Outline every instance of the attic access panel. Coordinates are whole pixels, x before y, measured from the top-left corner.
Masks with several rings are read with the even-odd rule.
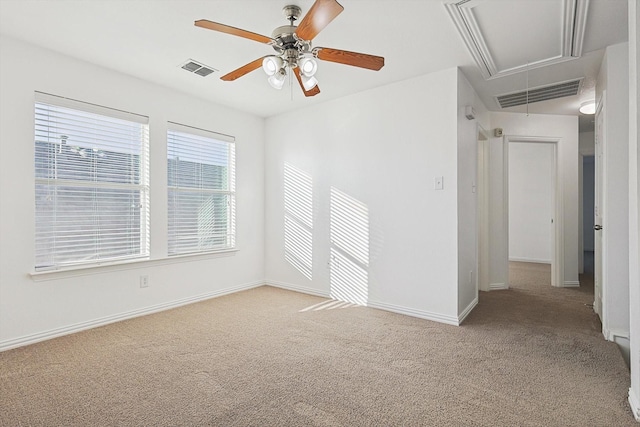
[[[581,57],[589,0],[565,0],[553,1],[525,0],[494,2],[483,0],[443,0],[444,4],[467,47],[485,79],[491,79],[524,71],[528,68],[537,68]]]

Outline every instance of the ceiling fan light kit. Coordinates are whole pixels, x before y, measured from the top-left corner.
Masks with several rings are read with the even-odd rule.
[[[301,78],[305,91],[309,91],[318,85],[318,81],[315,77],[311,76],[307,76],[303,75]]]
[[[268,56],[263,59],[262,66],[264,71],[268,76],[272,76],[276,74],[282,67],[283,63],[282,59],[276,56]]]
[[[300,68],[301,72],[304,76],[311,77],[316,73],[318,65],[316,60],[312,58],[302,58],[299,63]]]
[[[320,92],[317,78],[315,77],[318,67],[317,59],[378,71],[384,66],[384,58],[377,56],[329,48],[312,47],[312,39],[343,11],[343,7],[335,0],[316,0],[298,26],[293,24],[301,14],[301,9],[295,5],[288,5],[283,8],[283,15],[290,21],[290,25],[280,26],[274,30],[271,37],[265,36],[230,26],[206,20],[199,20],[195,22],[196,26],[245,38],[270,45],[276,50],[276,55],[269,55],[251,62],[221,77],[222,81],[232,81],[262,66],[263,70],[268,77],[269,84],[276,89],[281,89],[287,76],[295,75],[306,97],[314,96]]]
[[[285,80],[286,76],[286,72],[284,68],[280,68],[275,74],[271,75],[268,79],[268,81],[273,88],[280,90],[284,85]]]

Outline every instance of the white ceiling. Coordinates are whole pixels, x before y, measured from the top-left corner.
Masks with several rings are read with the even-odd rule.
[[[269,36],[275,27],[287,24],[281,10],[286,4],[297,4],[305,14],[314,0],[179,0],[0,0],[0,33],[200,97],[224,105],[266,117],[438,70],[460,66],[488,108],[494,111],[501,111],[493,96],[526,89],[526,73],[522,72],[486,80],[480,72],[441,0],[339,0],[345,10],[314,39],[314,45],[385,56],[385,66],[378,72],[322,61],[317,74],[321,93],[313,98],[304,98],[296,82],[292,91],[287,84],[282,91],[272,90],[260,69],[232,82],[221,81],[219,77],[253,60],[273,52],[272,47],[249,40],[196,27],[192,24],[199,19],[207,19]],[[502,67],[514,67],[558,49],[556,41],[562,26],[562,8],[565,0],[471,0],[478,23],[491,52]],[[605,46],[627,40],[627,0],[590,0],[585,31],[583,53],[581,58],[529,70],[529,88],[584,76],[583,92],[576,96],[530,104],[529,111],[533,113],[576,114],[581,100],[594,97],[593,90]],[[188,59],[193,59],[220,71],[205,78],[187,72],[178,67]],[[507,111],[526,111],[524,107],[510,107]]]

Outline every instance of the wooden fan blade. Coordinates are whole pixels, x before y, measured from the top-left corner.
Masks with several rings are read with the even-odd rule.
[[[206,20],[199,20],[195,22],[195,26],[225,33],[245,38],[256,41],[262,43],[269,44],[275,42],[272,38],[255,33],[230,26]]]
[[[345,9],[335,0],[316,0],[296,29],[296,35],[300,38],[304,40],[310,41],[332,21],[336,17]]]
[[[221,80],[226,81],[232,81],[247,74],[252,71],[253,71],[262,66],[262,63],[265,57],[261,57],[221,77]]]
[[[343,50],[328,48],[317,48],[313,50],[316,54],[317,58],[322,60],[344,64],[379,71],[384,65],[384,58],[377,56]]]
[[[309,91],[305,90],[301,77],[300,71],[298,67],[297,67],[293,69],[293,70],[296,77],[302,90],[306,97],[309,97],[317,95],[320,91],[319,87],[317,85],[310,90]]]

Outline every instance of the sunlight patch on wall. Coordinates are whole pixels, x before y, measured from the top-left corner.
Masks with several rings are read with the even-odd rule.
[[[284,234],[285,258],[288,262],[308,279],[312,280],[312,244],[313,218],[312,179],[310,175],[296,168],[288,163],[284,164]]]
[[[361,305],[366,305],[368,298],[369,235],[369,218],[367,205],[332,187],[330,205],[330,237],[331,241],[330,256],[330,296],[335,299]]]

